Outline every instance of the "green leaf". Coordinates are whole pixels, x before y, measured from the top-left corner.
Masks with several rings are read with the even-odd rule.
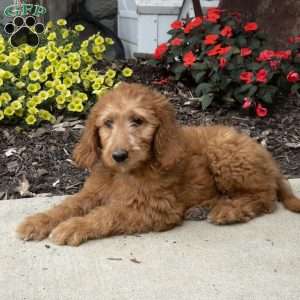
[[[206,71],[200,71],[200,72],[197,70],[192,70],[192,72],[191,72],[194,79],[196,83],[198,83],[203,79],[206,74]]]
[[[201,83],[196,87],[195,92],[195,93],[198,97],[202,95],[207,94],[213,91],[213,85],[209,83]]]
[[[203,71],[208,69],[208,67],[206,63],[202,63],[196,62],[198,63],[194,63],[191,68],[193,70],[198,70]]]
[[[211,94],[206,94],[201,97],[200,97],[199,101],[200,99],[201,105],[203,110],[207,110],[205,109],[212,103],[214,96],[214,94],[210,93]]]
[[[182,74],[186,69],[186,68],[183,64],[179,63],[175,64],[173,67],[172,65],[171,72],[175,74],[175,80],[179,80],[180,79]]]
[[[250,97],[254,95],[258,89],[258,87],[254,85],[252,86],[251,87],[248,92],[248,97]]]
[[[257,39],[252,39],[252,40],[249,45],[250,48],[253,49],[259,49],[261,45],[261,42]]]
[[[252,63],[248,65],[248,69],[252,71],[256,71],[260,69],[261,68],[261,64],[257,63]]]
[[[239,36],[237,39],[238,43],[240,47],[246,47],[247,45],[247,39],[243,36]]]

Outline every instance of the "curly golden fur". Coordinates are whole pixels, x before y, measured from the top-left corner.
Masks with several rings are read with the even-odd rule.
[[[176,124],[174,111],[166,98],[159,93],[137,84],[121,84],[100,99],[90,113],[82,137],[74,152],[74,159],[80,167],[89,168],[91,173],[83,188],[79,193],[67,198],[60,204],[43,213],[36,214],[27,218],[17,229],[19,237],[25,240],[42,240],[50,234],[50,238],[55,244],[76,246],[88,240],[114,235],[168,230],[182,223],[185,218],[203,218],[208,211],[208,219],[215,224],[228,224],[238,222],[247,222],[254,217],[274,211],[277,200],[281,200],[288,209],[300,213],[300,201],[295,197],[271,156],[264,148],[246,135],[224,126],[201,127],[181,127]]]

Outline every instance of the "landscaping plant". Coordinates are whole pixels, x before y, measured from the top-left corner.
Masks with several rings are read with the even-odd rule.
[[[74,29],[68,29],[66,20],[60,19],[56,23],[48,22],[43,40],[37,48],[25,44],[14,48],[9,45],[8,39],[0,34],[0,124],[24,122],[29,125],[39,124],[43,121],[54,123],[57,116],[69,113],[77,115],[83,114],[95,103],[97,96],[102,94],[108,89],[112,88],[118,81],[120,77],[130,77],[133,71],[126,67],[120,70],[110,68],[101,72],[95,69],[95,64],[103,59],[106,50],[114,42],[109,38],[104,38],[98,33],[80,43],[79,33],[85,29],[82,25],[76,25]]]
[[[171,37],[168,42],[162,44],[157,47],[154,54],[154,63],[161,66],[174,75],[174,79],[192,83],[195,87],[195,94],[201,102],[203,109],[207,108],[214,99],[239,103],[246,110],[254,110],[258,116],[263,117],[268,114],[268,108],[276,96],[294,94],[299,96],[300,88],[300,36],[290,38],[288,49],[277,51],[268,48],[264,35],[260,32],[258,24],[254,22],[242,23],[240,14],[221,10],[217,8],[209,9],[206,16],[185,20],[178,20],[172,23],[169,33]]]

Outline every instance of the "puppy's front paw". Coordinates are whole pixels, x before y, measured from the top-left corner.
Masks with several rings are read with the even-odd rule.
[[[42,240],[46,238],[52,230],[53,229],[55,225],[52,219],[47,215],[43,213],[39,213],[37,214],[36,214],[26,218],[17,228],[17,234],[19,238],[25,240],[25,241],[34,240]]]
[[[50,236],[50,240],[54,243],[60,245],[78,246],[82,243],[88,240],[88,230],[86,222],[85,223],[84,218],[80,217],[74,217],[64,222],[59,225],[51,232]]]

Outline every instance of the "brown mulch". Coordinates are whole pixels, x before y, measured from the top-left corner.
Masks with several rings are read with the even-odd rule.
[[[71,159],[72,149],[79,138],[83,122],[70,119],[66,119],[56,126],[47,125],[38,129],[25,129],[13,127],[0,127],[0,199],[14,199],[22,197],[30,197],[38,194],[53,195],[73,194],[80,189],[88,172],[76,168]],[[193,97],[190,89],[182,84],[170,82],[166,84],[160,80],[166,76],[152,67],[140,63],[129,65],[136,71],[130,81],[143,83],[158,89],[169,97],[177,112],[177,119],[181,124],[201,125],[205,124],[220,123],[234,126],[247,133],[268,148],[279,163],[283,171],[289,178],[300,177],[300,99],[279,99],[267,118],[258,118],[246,114],[241,110],[215,103],[206,111],[202,111],[197,100]]]

